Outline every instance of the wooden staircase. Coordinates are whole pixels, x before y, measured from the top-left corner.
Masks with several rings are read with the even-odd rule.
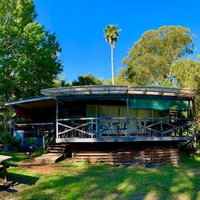
[[[66,148],[66,144],[58,144],[54,142],[50,143],[52,144],[47,148],[47,153],[64,153]]]

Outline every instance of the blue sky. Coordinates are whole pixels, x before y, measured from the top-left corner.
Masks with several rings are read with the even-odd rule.
[[[106,80],[111,78],[110,49],[109,44],[105,41],[104,34],[104,29],[106,25],[113,24],[117,25],[121,30],[120,37],[116,43],[114,53],[114,70],[115,74],[118,74],[118,68],[123,67],[122,62],[123,58],[126,57],[130,49],[136,41],[140,39],[143,33],[151,29],[155,30],[164,25],[180,25],[189,28],[193,35],[200,36],[200,11],[199,13],[200,4],[200,0],[127,0],[34,0],[34,2],[38,16],[37,21],[44,26],[46,30],[56,34],[57,39],[60,44],[62,51],[60,58],[63,62],[64,68],[63,74],[67,81],[77,80],[78,75],[90,73],[96,77]],[[194,39],[195,45],[194,55],[200,54],[200,37]]]

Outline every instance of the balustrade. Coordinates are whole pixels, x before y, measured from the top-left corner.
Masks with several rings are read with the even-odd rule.
[[[189,119],[173,119],[173,123],[171,118],[139,118],[109,118],[105,119],[97,118],[76,118],[60,119],[57,121],[58,125],[58,138],[98,138],[119,137],[175,137],[194,136],[192,125],[192,121]]]

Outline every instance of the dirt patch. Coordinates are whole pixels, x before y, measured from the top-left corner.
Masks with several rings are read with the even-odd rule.
[[[67,168],[60,166],[58,166],[54,164],[43,163],[39,162],[34,159],[29,159],[27,160],[26,160],[20,164],[19,163],[19,167],[23,169],[27,169],[32,170],[38,172],[42,174],[49,174],[55,171],[61,170],[65,170]]]
[[[186,170],[186,173],[189,175],[195,175],[200,174],[200,169],[189,169],[191,170]]]

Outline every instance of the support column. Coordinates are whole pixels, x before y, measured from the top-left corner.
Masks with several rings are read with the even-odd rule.
[[[58,108],[59,110],[58,105],[58,101],[59,101],[57,97],[56,98],[56,141],[58,138]]]
[[[194,131],[194,114],[193,105],[193,101],[191,100],[189,101],[190,107],[190,116],[188,117],[192,118],[192,132],[194,139],[195,142],[196,140],[196,135]]]
[[[129,110],[130,110],[129,102],[129,98],[127,96],[126,101],[126,119],[127,131],[127,135],[129,132],[129,128],[130,118],[130,114]]]

